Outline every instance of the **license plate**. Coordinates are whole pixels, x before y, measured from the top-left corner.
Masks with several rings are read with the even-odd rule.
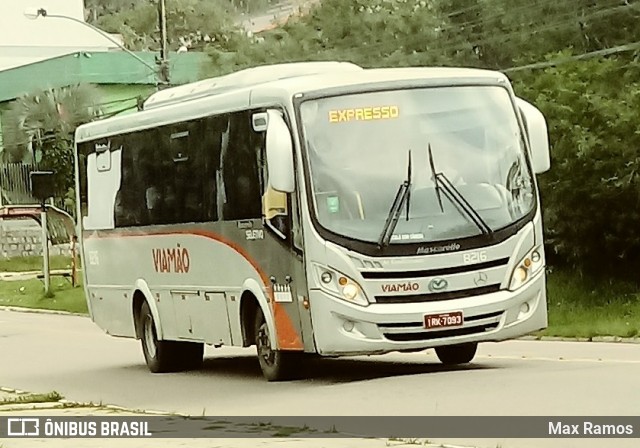
[[[464,322],[463,313],[462,311],[456,311],[454,312],[445,313],[426,315],[424,317],[424,327],[427,329],[447,328],[454,327],[458,327],[462,326]]]

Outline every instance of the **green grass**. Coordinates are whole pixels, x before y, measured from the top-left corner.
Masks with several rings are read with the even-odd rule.
[[[42,403],[59,402],[63,397],[58,392],[54,391],[46,394],[33,394],[19,395],[7,397],[0,399],[0,406],[4,405],[21,404]]]
[[[548,276],[548,287],[549,327],[540,334],[548,336],[589,338],[599,336],[635,337],[640,335],[640,288],[632,283],[620,281],[596,281],[578,276],[570,271],[553,271]]]
[[[27,257],[18,257],[6,259],[0,259],[0,272],[13,272],[42,271],[43,267],[43,262],[42,257],[36,256],[29,256]],[[50,270],[67,269],[71,269],[71,257],[65,256],[50,256]]]
[[[87,314],[88,311],[84,294],[84,289],[80,286],[72,287],[69,281],[61,277],[51,276],[51,289],[52,297],[45,297],[44,290],[44,286],[42,280],[35,279],[20,281],[0,281],[0,306],[9,306],[64,311]]]

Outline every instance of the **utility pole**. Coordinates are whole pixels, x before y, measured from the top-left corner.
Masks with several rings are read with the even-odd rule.
[[[158,70],[159,74],[159,79],[162,85],[166,86],[170,84],[169,62],[168,58],[167,29],[166,4],[165,0],[158,0],[158,15],[161,45],[160,58],[158,62],[159,68]]]

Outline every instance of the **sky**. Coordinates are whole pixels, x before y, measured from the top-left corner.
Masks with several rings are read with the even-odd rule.
[[[98,51],[116,47],[96,31],[70,20],[50,17],[45,18],[41,17],[35,20],[27,18],[24,14],[27,9],[45,8],[49,14],[65,15],[80,20],[84,20],[84,0],[0,0],[0,71],[81,50]]]

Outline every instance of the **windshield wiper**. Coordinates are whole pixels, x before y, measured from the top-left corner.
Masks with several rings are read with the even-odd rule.
[[[434,182],[436,194],[441,212],[444,213],[444,209],[441,196],[441,190],[440,192],[441,187],[438,181],[434,163],[434,161],[430,142],[428,146],[429,162],[432,175],[432,181]]]
[[[436,192],[441,210],[444,212],[441,196],[441,189],[450,201],[459,206],[460,208],[480,230],[484,234],[491,234],[493,231],[479,214],[453,184],[444,173],[440,173],[436,172],[431,145],[428,145],[429,161]]]
[[[412,182],[412,165],[411,150],[409,150],[408,155],[407,178],[399,187],[393,203],[386,220],[381,234],[378,240],[378,246],[381,248],[388,245],[392,235],[399,220],[402,209],[406,201],[406,220],[409,221],[410,201],[410,190]]]

